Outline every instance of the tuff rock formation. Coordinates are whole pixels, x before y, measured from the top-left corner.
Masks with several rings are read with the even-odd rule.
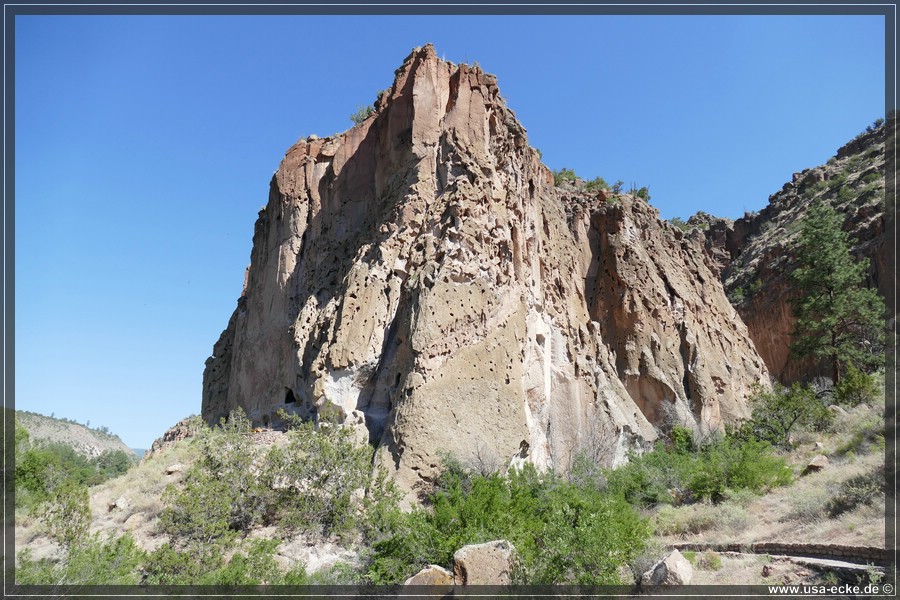
[[[827,164],[799,172],[776,193],[770,196],[768,205],[758,213],[748,214],[734,222],[700,213],[689,220],[687,224],[697,226],[692,235],[704,242],[711,268],[720,274],[727,292],[747,326],[751,337],[771,373],[782,382],[790,382],[817,370],[817,364],[790,358],[791,335],[795,321],[789,301],[796,293],[791,282],[791,274],[796,267],[794,251],[803,218],[812,203],[818,201],[828,204],[844,215],[844,230],[849,233],[855,256],[869,260],[869,285],[876,288],[885,299],[891,299],[895,284],[890,238],[893,227],[888,221],[892,211],[885,211],[885,139],[897,122],[892,119],[888,123],[871,128],[844,145]],[[823,367],[819,371],[825,375],[830,371]]]
[[[239,405],[260,425],[276,425],[280,408],[311,418],[332,417],[354,427],[379,449],[375,460],[389,468],[402,488],[409,490],[437,475],[440,450],[502,465],[513,459],[565,470],[575,450],[587,447],[609,463],[623,460],[628,448],[656,438],[655,428],[671,417],[702,430],[747,414],[746,400],[753,384],[768,382],[768,372],[705,258],[702,243],[659,221],[656,210],[632,196],[591,195],[574,188],[559,189],[499,93],[494,76],[472,67],[441,61],[430,45],[414,51],[397,71],[393,86],[378,97],[374,113],[354,128],[329,138],[302,140],[290,148],[271,182],[269,202],[259,214],[244,292],[204,371],[203,417],[212,423]]]

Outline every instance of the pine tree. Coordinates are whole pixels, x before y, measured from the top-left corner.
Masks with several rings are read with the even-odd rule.
[[[854,261],[851,253],[847,233],[842,230],[842,217],[831,207],[817,203],[810,208],[802,226],[797,253],[798,267],[793,274],[793,279],[800,294],[792,303],[796,319],[791,350],[798,357],[813,357],[830,362],[834,382],[839,383],[843,368],[848,365],[865,370],[872,370],[883,363],[885,305],[874,289],[864,287],[869,260]]]

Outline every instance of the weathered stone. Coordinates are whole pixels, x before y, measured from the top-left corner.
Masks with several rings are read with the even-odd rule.
[[[820,471],[827,467],[829,463],[827,456],[823,455],[817,455],[811,459],[802,472],[802,475],[807,475],[807,474]]]
[[[689,585],[693,575],[693,568],[689,561],[682,556],[678,549],[674,550],[643,574],[641,581],[641,585]]]
[[[449,571],[437,565],[429,565],[405,581],[404,585],[450,586],[454,585],[454,575]]]
[[[290,148],[271,182],[269,201],[257,220],[246,288],[204,371],[203,418],[214,423],[240,405],[255,423],[277,423],[280,408],[313,420],[329,415],[355,424],[378,446],[376,462],[390,470],[400,488],[408,492],[437,476],[441,449],[470,462],[480,449],[504,462],[527,443],[526,462],[565,471],[578,447],[602,447],[606,465],[624,461],[629,449],[655,440],[654,426],[673,418],[696,430],[719,429],[725,422],[749,416],[746,402],[754,384],[768,382],[767,370],[704,255],[702,244],[664,226],[648,203],[625,194],[605,203],[589,192],[553,187],[553,176],[527,142],[526,133],[500,95],[493,78],[476,69],[439,60],[430,44],[409,55],[371,118],[338,136],[300,141]]]
[[[465,546],[454,553],[454,575],[456,583],[460,585],[510,585],[516,558],[515,549],[511,543],[505,540],[498,540],[481,544]]]
[[[180,463],[176,463],[165,468],[166,475],[171,475],[177,473],[183,472],[184,466]]]

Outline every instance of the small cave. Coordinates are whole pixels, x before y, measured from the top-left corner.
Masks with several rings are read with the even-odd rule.
[[[285,391],[284,404],[296,404],[296,398],[293,392],[290,388],[286,388]]]

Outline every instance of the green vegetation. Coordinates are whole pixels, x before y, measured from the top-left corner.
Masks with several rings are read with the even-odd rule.
[[[639,456],[632,456],[628,464],[607,472],[609,490],[622,496],[632,504],[640,506],[651,506],[657,504],[679,504],[695,500],[720,501],[732,490],[746,489],[758,493],[770,488],[790,483],[792,475],[783,458],[774,455],[772,444],[746,436],[720,435],[698,444],[688,430],[676,427],[669,442],[658,442],[653,451]]]
[[[16,507],[28,510],[33,510],[52,497],[58,489],[68,484],[83,486],[94,486],[126,472],[134,463],[131,457],[122,450],[108,450],[93,458],[88,458],[76,453],[74,449],[64,444],[56,443],[41,445],[33,445],[26,429],[16,421],[15,437],[16,453],[15,479],[16,491]]]
[[[568,169],[564,167],[560,170],[554,170],[552,171],[554,179],[554,185],[558,187],[562,185],[565,182],[574,182],[576,178],[576,174],[572,169]]]
[[[864,287],[869,261],[854,261],[849,249],[848,234],[841,229],[843,218],[831,207],[817,203],[810,208],[800,233],[797,251],[798,266],[792,276],[800,295],[791,303],[796,320],[791,350],[797,357],[811,357],[830,361],[833,382],[839,383],[843,372],[850,365],[863,370],[871,370],[883,364],[884,324],[885,305],[875,290]]]
[[[38,516],[66,553],[62,561],[33,560],[28,552],[19,553],[18,583],[95,582],[133,584],[140,574],[148,584],[209,584],[232,585],[334,583],[399,583],[428,563],[449,565],[453,553],[463,545],[505,538],[515,545],[519,559],[516,579],[523,582],[619,583],[618,569],[643,551],[650,525],[619,495],[602,490],[603,477],[598,470],[574,483],[551,472],[540,475],[531,465],[506,477],[499,474],[471,474],[450,457],[423,506],[407,513],[400,510],[399,497],[383,472],[371,476],[371,448],[354,444],[349,428],[294,422],[286,443],[264,451],[252,443],[249,420],[238,410],[218,427],[204,429],[190,441],[200,455],[179,486],[171,486],[164,495],[167,505],[160,518],[160,530],[170,535],[170,541],[149,554],[137,548],[129,536],[104,539],[86,534],[90,519],[86,488],[72,484],[59,487]],[[299,533],[330,538],[353,532],[352,540],[363,546],[361,567],[341,565],[310,577],[301,564],[290,571],[281,571],[273,558],[280,539],[254,540],[245,537],[251,527],[272,524],[280,534]]]
[[[743,423],[734,435],[746,440],[760,440],[782,448],[789,448],[791,444],[792,434],[801,429],[821,431],[827,428],[831,423],[833,416],[823,399],[818,398],[812,389],[799,383],[794,383],[789,389],[777,384],[770,390],[758,388],[751,399],[752,413],[751,419]]]
[[[370,116],[374,114],[375,110],[373,106],[369,105],[367,106],[362,106],[358,107],[357,111],[351,114],[350,118],[353,123],[357,125],[363,122]]]
[[[608,190],[610,186],[603,178],[599,176],[585,183],[585,189],[592,192],[597,191],[604,190]]]
[[[427,501],[428,508],[419,508],[407,514],[397,514],[392,530],[375,543],[366,571],[366,579],[374,583],[398,583],[428,564],[450,565],[454,552],[464,545],[499,539],[511,540],[516,549],[520,564],[514,578],[518,583],[549,584],[555,583],[600,584],[621,583],[616,569],[634,559],[642,550],[649,535],[649,524],[620,496],[602,491],[595,481],[577,485],[552,473],[538,474],[530,464],[508,476],[471,474],[450,458]]]
[[[671,224],[685,232],[689,232],[694,228],[682,219],[678,217],[674,217],[668,220]]]
[[[834,517],[862,505],[868,504],[885,494],[886,486],[884,464],[880,467],[852,478],[842,483],[838,488],[837,492],[829,501],[826,508],[830,516]]]
[[[880,387],[873,376],[857,369],[853,365],[849,365],[847,368],[843,378],[839,381],[835,387],[835,398],[838,403],[849,406],[856,406],[862,403],[872,402],[876,397],[879,392]]]
[[[633,189],[631,193],[637,197],[649,202],[650,199],[649,188],[645,186],[635,190]]]

